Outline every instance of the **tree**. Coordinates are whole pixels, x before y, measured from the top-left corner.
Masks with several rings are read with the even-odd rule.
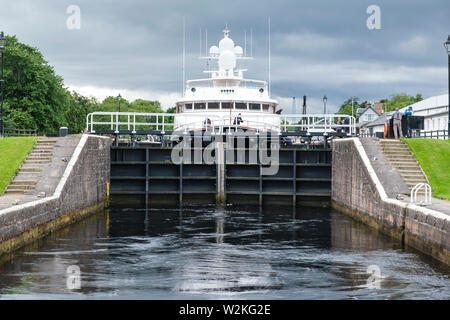
[[[61,126],[68,127],[70,133],[76,133],[82,131],[85,126],[86,116],[98,103],[75,92],[71,93],[64,86],[62,77],[56,75],[52,66],[50,66],[38,49],[19,42],[15,36],[7,36],[7,43],[4,54],[5,98],[5,127],[28,129],[35,129],[41,132],[57,132]]]
[[[98,108],[99,103],[94,97],[88,98],[83,96],[74,91],[71,93],[72,98],[70,104],[66,110],[65,115],[66,119],[69,124],[69,133],[78,133],[83,132],[86,126],[86,115],[94,111]]]
[[[352,98],[353,100],[353,116],[356,117],[356,112],[358,108],[365,108],[367,103],[367,101],[361,102],[363,103],[358,103],[359,99],[358,97],[351,97],[346,100],[341,105],[337,113],[335,114],[339,114],[352,115]]]
[[[423,100],[422,96],[419,92],[416,96],[410,96],[404,93],[399,93],[401,94],[395,94],[391,95],[389,100],[386,101],[387,107],[387,111],[393,111],[397,108],[399,109],[403,108],[420,101]]]
[[[36,48],[20,43],[15,36],[7,36],[8,43],[5,49],[4,61],[5,77],[5,99],[8,104],[8,112],[5,117],[7,124],[20,128],[36,129],[40,131],[54,131],[61,126],[66,126],[67,122],[64,116],[64,110],[66,105],[70,100],[70,95],[64,87],[62,78],[56,75],[53,69],[47,62]]]

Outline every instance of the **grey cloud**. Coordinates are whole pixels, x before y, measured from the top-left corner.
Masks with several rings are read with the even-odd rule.
[[[442,45],[449,32],[448,15],[450,7],[448,0],[426,1],[410,0],[394,1],[390,0],[310,1],[287,0],[273,1],[139,1],[135,0],[125,1],[28,1],[2,1],[0,16],[0,29],[9,34],[16,34],[20,40],[39,48],[68,85],[110,88],[122,88],[139,92],[179,92],[181,87],[182,17],[186,17],[187,78],[203,77],[204,62],[196,60],[199,53],[199,29],[208,29],[208,45],[216,44],[220,40],[225,22],[230,24],[232,38],[243,47],[245,30],[253,29],[253,49],[255,60],[248,63],[248,78],[268,79],[267,58],[267,17],[272,17],[272,63],[273,95],[287,97],[307,95],[318,102],[327,93],[330,106],[336,106],[349,96],[357,95],[364,99],[375,100],[396,92],[414,93],[421,92],[425,97],[446,92],[446,58]],[[377,3],[381,8],[382,29],[370,31],[366,27],[366,7]],[[69,31],[66,27],[66,7],[72,4],[80,5],[82,18],[81,29]]]

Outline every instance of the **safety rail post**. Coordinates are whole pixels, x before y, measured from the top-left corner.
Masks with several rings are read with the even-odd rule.
[[[427,205],[428,205],[432,204],[431,197],[431,187],[429,184],[423,183],[418,183],[411,189],[410,198],[410,202],[414,204]],[[417,194],[422,187],[424,187],[424,201],[418,203],[417,198]]]

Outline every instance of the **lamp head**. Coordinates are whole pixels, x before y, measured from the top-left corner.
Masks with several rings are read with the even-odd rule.
[[[450,36],[449,34],[447,41],[446,40],[443,44],[448,54],[450,55]]]
[[[4,34],[2,31],[0,34],[0,51],[3,51],[4,50],[6,46],[7,40],[4,36]]]

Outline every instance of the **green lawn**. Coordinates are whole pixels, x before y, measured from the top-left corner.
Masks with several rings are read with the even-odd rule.
[[[8,137],[4,138],[0,138],[0,195],[2,194],[7,186],[10,182],[13,177],[17,172],[22,163],[25,159],[32,149],[38,137]]]
[[[402,139],[406,142],[427,176],[431,186],[433,194],[436,197],[450,200],[450,140],[426,139],[423,138],[419,139],[413,138],[415,139]]]

